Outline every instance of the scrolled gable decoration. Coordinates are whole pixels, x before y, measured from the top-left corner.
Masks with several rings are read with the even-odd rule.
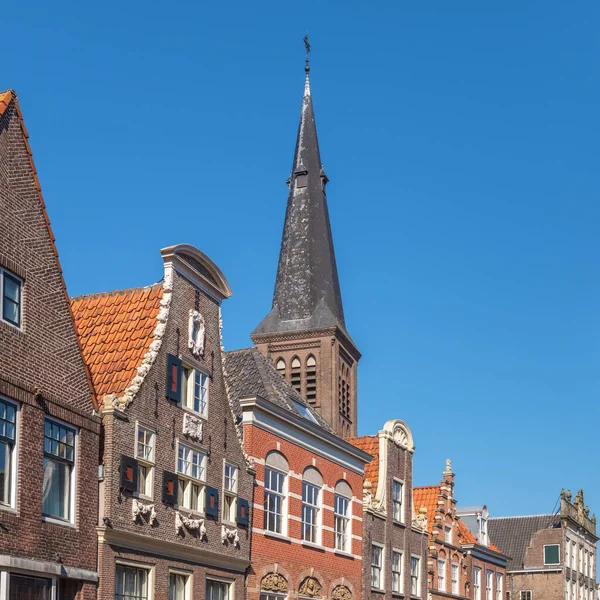
[[[321,590],[321,585],[318,580],[313,577],[306,577],[303,581],[299,589],[299,595],[301,596],[313,598],[319,598]]]
[[[188,346],[194,355],[201,356],[204,354],[205,340],[205,324],[203,316],[197,310],[190,309],[189,314],[189,333]]]
[[[288,593],[288,586],[287,582],[283,576],[279,574],[275,573],[269,573],[265,575],[261,581],[261,590],[282,593]]]
[[[334,588],[331,596],[333,600],[352,600],[352,595],[350,589],[343,585],[339,585]]]

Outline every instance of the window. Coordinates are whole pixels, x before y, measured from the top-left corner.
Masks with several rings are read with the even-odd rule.
[[[21,326],[22,283],[22,281],[13,275],[5,271],[0,270],[2,282],[2,311],[1,316],[3,320],[17,327]]]
[[[565,566],[570,567],[571,567],[571,563],[570,546],[570,540],[567,538],[565,542]]]
[[[76,434],[75,430],[50,419],[46,419],[44,427],[44,464],[43,487],[43,515],[53,517],[66,521],[71,521],[73,517],[72,512],[75,485],[73,485],[75,456],[75,440]]]
[[[486,571],[486,600],[493,600],[493,572],[491,571]]]
[[[315,357],[311,355],[307,358],[306,365],[306,399],[312,403],[316,402],[317,396],[317,381],[316,362]]]
[[[236,522],[238,476],[238,468],[228,463],[225,463],[224,468],[224,483],[223,520],[232,523]]]
[[[265,479],[264,486],[265,490],[264,503],[264,529],[267,531],[280,534],[285,534],[287,529],[286,524],[283,517],[285,504],[285,490],[286,476],[289,469],[287,461],[284,456],[276,452],[272,452],[267,455],[265,470]]]
[[[576,543],[572,541],[571,550],[571,568],[576,571],[577,570],[576,553]]]
[[[224,582],[211,580],[207,579],[206,584],[206,600],[229,600],[231,593],[231,583]]]
[[[551,545],[546,545],[542,548],[544,548],[544,565],[556,565],[560,563],[559,556],[559,552],[560,546],[557,544],[553,544]]]
[[[452,526],[445,525],[445,542],[448,543],[452,544]]]
[[[452,594],[459,594],[459,564],[453,563],[451,567],[452,589]]]
[[[189,575],[171,572],[169,575],[169,600],[187,600],[188,596],[188,589]]]
[[[50,600],[52,597],[52,580],[24,575],[10,573],[9,586],[9,591],[8,600],[20,600],[29,599]]]
[[[520,600],[532,600],[532,591],[528,590],[530,591],[520,591]]]
[[[291,364],[291,383],[294,388],[300,393],[302,392],[301,387],[301,363],[298,357],[293,357]]]
[[[474,600],[481,600],[481,569],[475,566],[474,571],[473,583],[474,595]]]
[[[14,488],[13,479],[16,469],[16,421],[17,409],[16,405],[0,399],[0,504],[6,506],[14,506]]]
[[[383,547],[376,545],[372,545],[371,564],[371,588],[383,589],[383,580],[382,576],[383,560]]]
[[[403,505],[403,482],[397,480],[393,480],[392,487],[393,515],[393,520],[400,522],[404,522]]]
[[[115,600],[148,600],[148,579],[149,573],[147,569],[126,565],[116,564],[115,592]]]
[[[319,528],[319,517],[320,492],[322,485],[322,478],[319,472],[314,468],[310,467],[305,470],[303,475],[302,490],[302,539],[307,542],[316,543],[320,543]]]
[[[496,600],[503,600],[503,574],[497,572],[496,577]]]
[[[444,592],[446,591],[446,560],[438,560],[437,563],[438,586],[438,590]]]
[[[209,379],[208,375],[198,370],[183,366],[182,404],[191,410],[206,418],[207,417],[208,395],[208,383]]]
[[[392,592],[402,593],[402,553],[393,550],[392,555]]]
[[[154,449],[155,443],[155,433],[137,423],[136,447],[135,454],[138,461],[138,492],[142,495],[152,499],[153,493]]]
[[[336,484],[334,500],[334,522],[335,544],[335,549],[345,552],[350,552],[350,506],[352,494],[350,486],[345,481],[341,481]]]
[[[277,360],[276,365],[276,369],[284,378],[285,376],[286,368],[286,364],[284,360],[284,359],[281,358]]]
[[[588,553],[587,548],[584,552],[584,572],[585,576],[588,576]],[[556,563],[552,563],[550,564],[554,564]]]
[[[579,573],[583,573],[583,547],[581,546],[579,546],[579,570],[578,568]]]
[[[420,596],[420,557],[411,556],[411,569],[410,573],[411,581],[411,589],[410,593],[414,596]]]
[[[189,510],[200,512],[204,512],[204,487],[206,467],[206,454],[200,451],[191,448],[178,442],[177,472],[179,476],[178,483],[178,505]]]

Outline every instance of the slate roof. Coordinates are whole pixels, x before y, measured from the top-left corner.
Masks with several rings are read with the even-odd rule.
[[[488,519],[488,532],[491,539],[503,549],[503,553],[511,558],[507,565],[507,570],[517,570],[522,568],[526,550],[534,534],[541,530],[551,528],[561,523],[558,514],[509,517],[497,517]]]
[[[366,435],[349,438],[346,440],[356,447],[373,456],[372,461],[365,466],[365,479],[370,481],[372,485],[372,492],[374,495],[378,487],[379,467],[379,439],[377,435]]]
[[[162,284],[156,284],[151,286],[76,297],[70,301],[75,320],[75,324],[83,350],[84,359],[90,371],[98,402],[101,403],[106,394],[115,394],[120,397],[130,385],[152,341],[163,292]]]
[[[307,73],[299,126],[290,180],[288,200],[273,298],[272,309],[254,331],[252,335],[290,331],[303,331],[339,326],[345,333],[345,322],[327,203],[322,181],[326,179],[320,156],[311,91]],[[307,173],[306,187],[297,186],[297,174]]]
[[[241,420],[242,412],[239,402],[241,397],[258,396],[298,416],[305,418],[294,403],[298,403],[311,413],[318,425],[328,432],[333,431],[327,423],[291,385],[291,384],[278,373],[271,362],[267,359],[255,348],[247,348],[224,353],[224,371],[230,400],[234,414]]]

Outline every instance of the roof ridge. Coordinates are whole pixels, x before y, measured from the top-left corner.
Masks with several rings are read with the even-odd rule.
[[[489,520],[512,519],[521,518],[548,517],[551,517],[558,516],[558,514],[552,513],[542,513],[544,514],[525,515],[507,516],[503,516],[489,517]]]
[[[376,434],[367,434],[359,436],[354,436],[347,438],[345,438],[349,441],[363,439],[372,438],[370,439],[375,439],[379,436]]]
[[[87,294],[83,294],[76,296],[70,297],[70,301],[72,302],[76,300],[85,299],[83,298],[89,299],[97,297],[103,297],[115,295],[120,294],[132,293],[137,291],[141,291],[155,287],[159,286],[163,287],[161,281],[145,286],[134,287],[102,292],[95,292]]]
[[[438,488],[440,487],[438,483],[434,485],[417,486],[413,486],[413,492],[414,490],[423,489],[429,489]]]
[[[225,354],[231,354],[250,351],[254,349],[254,347],[247,347],[245,348],[241,348],[233,350],[224,351]]]

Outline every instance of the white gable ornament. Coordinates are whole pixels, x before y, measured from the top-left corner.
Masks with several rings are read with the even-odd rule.
[[[203,316],[198,311],[190,309],[189,314],[189,335],[188,346],[194,355],[203,357],[205,344],[205,324]]]
[[[183,434],[192,439],[198,442],[202,442],[203,438],[203,421],[199,418],[185,412],[183,422]]]

